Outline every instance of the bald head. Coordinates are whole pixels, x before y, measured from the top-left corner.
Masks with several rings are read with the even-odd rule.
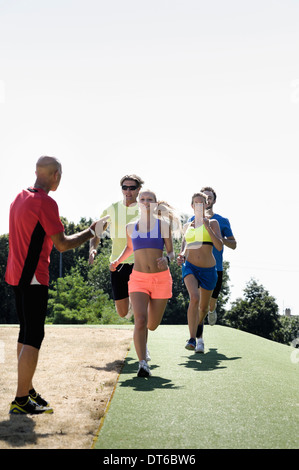
[[[36,170],[53,171],[61,171],[61,164],[57,158],[48,156],[43,156],[38,159],[38,160],[36,164]]]
[[[38,159],[36,166],[36,180],[35,187],[39,187],[43,189],[47,192],[51,191],[49,190],[55,191],[59,185],[62,172],[62,167],[60,162],[57,158],[48,156],[43,156]]]

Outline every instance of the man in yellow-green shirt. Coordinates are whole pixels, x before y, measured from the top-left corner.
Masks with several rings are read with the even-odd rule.
[[[123,196],[123,200],[112,204],[108,208],[104,210],[101,217],[108,215],[110,216],[110,236],[112,240],[112,250],[110,258],[111,262],[115,260],[122,252],[126,245],[126,225],[138,217],[139,211],[137,201],[138,195],[143,183],[141,178],[134,174],[132,175],[125,175],[120,181]],[[113,297],[115,302],[116,310],[121,317],[125,317],[128,313],[129,307],[128,280],[133,268],[134,258],[134,254],[119,265],[116,271],[110,273]],[[97,236],[90,241],[90,252],[89,261],[91,265],[97,252],[97,247],[100,240]]]

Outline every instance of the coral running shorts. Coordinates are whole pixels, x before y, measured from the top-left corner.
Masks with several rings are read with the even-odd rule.
[[[153,299],[167,299],[172,297],[172,285],[173,281],[169,269],[168,270],[155,273],[146,273],[137,271],[133,269],[133,270],[128,283],[129,294],[135,292],[142,292],[147,294]]]

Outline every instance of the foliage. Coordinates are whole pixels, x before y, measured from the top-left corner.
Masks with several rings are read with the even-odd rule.
[[[285,344],[294,344],[294,347],[299,347],[299,316],[293,317],[281,316],[280,319],[281,326],[280,330],[280,334],[279,341]]]
[[[232,308],[224,315],[224,320],[229,326],[261,336],[269,339],[278,340],[280,339],[280,327],[278,307],[275,301],[274,297],[270,296],[268,291],[263,286],[258,284],[256,280],[251,279],[244,290],[244,299],[238,299],[232,303]]]
[[[8,235],[6,234],[0,236],[0,303],[1,307],[0,312],[0,324],[10,324],[17,323],[18,319],[16,311],[14,293],[12,287],[7,285],[5,281],[5,274],[7,261],[8,251]]]
[[[79,259],[88,259],[89,249],[89,243],[85,243],[78,248],[61,253],[54,247],[51,253],[50,262],[49,272],[50,278],[50,285],[54,280],[55,282],[58,277],[62,277],[70,273],[71,268],[74,267]],[[73,222],[68,222],[66,218],[61,217],[62,222],[64,226],[66,236],[67,235],[71,235],[75,233],[79,232],[85,229],[91,225],[92,221],[93,220],[89,219],[81,218],[78,224],[76,224]]]
[[[91,282],[95,289],[102,289],[112,300],[112,292],[110,278],[110,272],[109,268],[111,248],[111,239],[102,239],[97,251],[98,251],[97,255],[95,259],[94,264],[90,270],[89,266],[89,277]]]
[[[47,322],[55,323],[74,324],[107,324],[120,323],[119,318],[115,310],[114,303],[102,289],[96,288],[90,281],[90,276],[85,280],[81,272],[83,265],[87,270],[87,262],[81,259],[79,265],[72,268],[70,274],[62,278],[58,278],[49,291],[48,314]]]

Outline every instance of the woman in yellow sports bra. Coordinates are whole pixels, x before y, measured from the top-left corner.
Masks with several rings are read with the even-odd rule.
[[[218,220],[205,218],[206,195],[203,193],[195,193],[192,197],[191,205],[195,214],[194,221],[186,223],[183,229],[184,234],[181,251],[177,259],[178,264],[182,266],[182,277],[188,291],[190,300],[187,315],[190,338],[186,345],[186,349],[195,350],[196,346],[196,333],[198,325],[203,322],[208,312],[210,299],[217,280],[216,261],[213,255],[213,246],[220,251],[223,247],[223,243]]]

